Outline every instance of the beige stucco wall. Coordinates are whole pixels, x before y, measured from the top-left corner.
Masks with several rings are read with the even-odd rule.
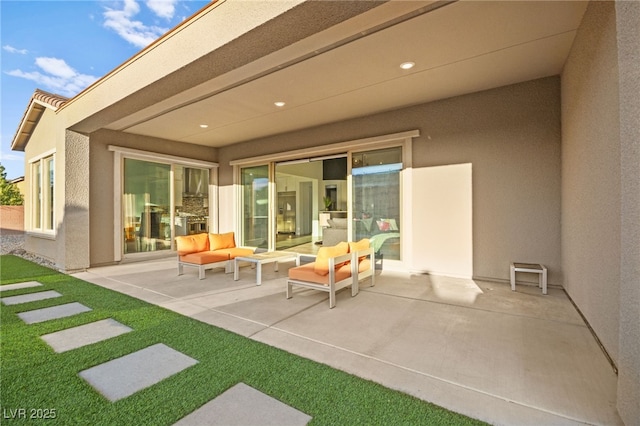
[[[89,265],[89,247],[90,233],[86,231],[89,229],[89,202],[90,198],[89,185],[89,137],[68,130],[64,132],[65,142],[58,151],[59,155],[60,169],[59,180],[62,180],[64,197],[63,218],[59,228],[57,240],[57,264],[63,271],[70,272],[85,270]]]
[[[261,155],[418,129],[421,135],[413,141],[413,169],[456,164],[472,164],[473,276],[504,280],[509,279],[509,261],[542,262],[550,269],[549,281],[553,284],[563,284],[560,263],[560,127],[559,78],[553,77],[459,97],[263,139],[219,149],[221,205],[232,203],[233,176],[229,161]],[[413,235],[413,239],[429,245],[429,235]],[[413,216],[419,219],[421,211],[413,211]],[[420,266],[420,259],[413,259],[414,266]]]
[[[618,362],[619,372],[617,405],[620,415],[627,425],[638,424],[640,420],[640,119],[640,3],[633,1],[618,1],[616,5],[616,12],[619,74],[621,169],[621,225],[622,229],[621,244],[620,307],[619,357]]]
[[[562,176],[562,254],[566,290],[582,312],[609,353],[617,363],[619,356],[618,344],[620,263],[620,148],[619,103],[615,11],[613,2],[591,2],[587,9],[562,76],[562,113],[563,123]]]
[[[91,195],[90,204],[90,223],[89,228],[91,236],[90,247],[90,262],[91,266],[113,263],[114,259],[114,153],[108,150],[108,146],[111,145],[156,153],[212,162],[217,162],[217,150],[213,148],[179,143],[172,141],[133,135],[125,133],[106,130],[102,130],[91,135],[89,160],[90,174],[89,178]]]

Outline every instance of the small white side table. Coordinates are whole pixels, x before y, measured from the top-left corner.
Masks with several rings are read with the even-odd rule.
[[[299,254],[294,252],[282,252],[274,251],[272,252],[266,252],[243,256],[236,257],[234,260],[234,280],[239,280],[239,262],[249,262],[255,264],[256,270],[256,285],[261,285],[262,277],[262,264],[274,263],[274,270],[278,272],[278,262],[290,260],[295,260],[296,266],[300,266],[300,261]]]
[[[520,272],[535,273],[539,274],[539,287],[542,288],[542,293],[547,295],[547,268],[543,265],[539,264],[523,263],[519,263],[515,262],[510,264],[510,277],[511,287],[512,291],[515,291],[516,280],[515,279],[516,272]]]

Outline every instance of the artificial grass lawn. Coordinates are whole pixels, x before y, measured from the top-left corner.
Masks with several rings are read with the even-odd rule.
[[[394,390],[181,315],[116,292],[111,291],[13,256],[0,256],[0,285],[26,281],[38,281],[44,286],[3,292],[2,297],[56,289],[63,297],[0,308],[0,402],[2,423],[31,424],[42,423],[108,425],[127,424],[170,425],[203,405],[239,382],[243,382],[313,417],[310,424],[369,425],[408,425],[431,424],[471,425],[483,423]],[[110,402],[77,375],[80,371],[157,343],[162,343],[199,361],[196,365],[115,403]],[[102,342],[57,354],[38,336],[107,318],[112,318],[132,328],[132,332]],[[79,302],[89,307],[92,311],[66,318],[28,325],[16,316],[19,312],[68,303]],[[55,419],[29,419],[30,414],[41,415],[54,413]],[[25,409],[27,418],[17,418],[15,410]]]

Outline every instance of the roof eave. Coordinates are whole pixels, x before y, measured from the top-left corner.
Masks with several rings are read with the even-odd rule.
[[[37,89],[36,89],[22,118],[11,144],[11,150],[16,151],[24,151],[27,144],[38,122],[46,108],[56,111],[69,99]]]

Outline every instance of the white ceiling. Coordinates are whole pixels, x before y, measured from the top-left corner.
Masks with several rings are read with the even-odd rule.
[[[416,16],[380,30],[368,32],[367,24],[374,29],[382,20],[391,20],[411,9],[414,14],[425,2],[392,2],[364,14],[294,46],[224,75],[109,124],[108,128],[144,135],[209,146],[218,147],[261,137],[483,90],[561,73],[587,2],[571,1],[494,1],[459,1]],[[407,72],[398,66],[405,61],[415,62],[416,66]],[[275,106],[274,101],[283,101],[287,104],[282,109]],[[349,41],[336,44],[337,34]],[[286,61],[287,65],[276,71],[265,73],[265,69],[275,70]],[[303,58],[291,62],[292,57]]]

